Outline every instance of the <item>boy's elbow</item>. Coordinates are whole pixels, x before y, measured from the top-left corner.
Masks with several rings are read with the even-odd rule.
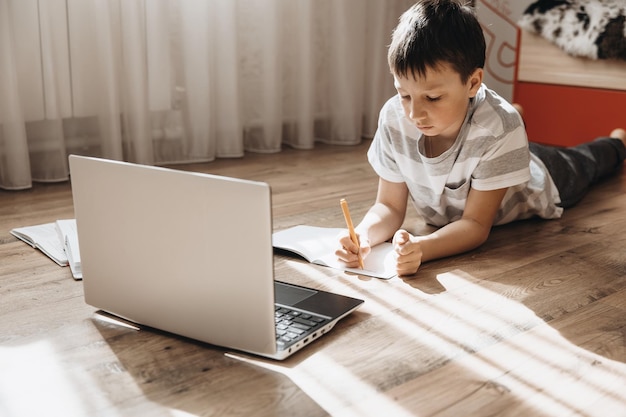
[[[472,233],[474,244],[474,248],[478,247],[485,243],[488,239],[491,231],[491,225],[487,225],[477,221],[473,219],[469,219],[472,225]]]
[[[476,247],[480,247],[481,246],[488,240],[490,232],[490,230],[486,230],[478,236],[477,240],[477,244]]]

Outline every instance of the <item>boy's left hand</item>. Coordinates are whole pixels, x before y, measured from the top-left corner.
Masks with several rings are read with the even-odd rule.
[[[396,271],[399,276],[415,275],[421,264],[423,254],[420,241],[415,239],[405,230],[399,229],[394,235],[392,241],[396,255]]]

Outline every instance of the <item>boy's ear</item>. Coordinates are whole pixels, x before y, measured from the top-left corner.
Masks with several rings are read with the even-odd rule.
[[[469,89],[469,98],[474,98],[481,85],[483,80],[484,70],[481,68],[477,68],[474,72],[470,77],[468,81]]]

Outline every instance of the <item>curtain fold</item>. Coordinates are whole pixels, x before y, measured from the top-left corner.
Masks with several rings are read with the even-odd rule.
[[[0,188],[21,189],[32,187],[32,181],[63,181],[68,179],[67,155],[74,153],[148,164],[166,164],[211,161],[221,157],[241,157],[246,152],[279,152],[284,145],[310,150],[318,142],[352,145],[374,134],[379,108],[395,92],[386,63],[386,46],[399,15],[413,3],[404,0],[167,0],[0,0]]]
[[[10,10],[7,2],[0,2],[0,185],[8,189],[19,189],[30,185],[31,178],[29,154],[23,113],[20,106],[14,104],[19,103],[19,96],[16,88],[18,84],[14,33],[13,22],[10,16]]]

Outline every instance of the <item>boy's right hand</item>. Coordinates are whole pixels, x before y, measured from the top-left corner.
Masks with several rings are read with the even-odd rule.
[[[360,249],[351,239],[347,230],[345,230],[338,235],[339,247],[335,253],[339,260],[344,261],[349,268],[359,268],[358,252],[363,260],[364,260],[371,251],[371,247],[369,241],[366,239],[361,239],[360,235],[357,232],[357,238],[360,244]]]

